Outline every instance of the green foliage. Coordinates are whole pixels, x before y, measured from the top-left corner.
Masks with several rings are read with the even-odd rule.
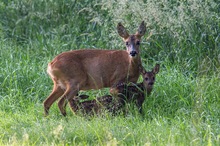
[[[14,40],[20,44],[26,43],[39,42],[48,43],[44,40],[57,39],[67,46],[75,48],[85,46],[89,44],[82,44],[88,41],[88,38],[92,42],[96,42],[100,39],[102,35],[96,21],[91,19],[99,13],[95,11],[101,6],[95,4],[97,2],[86,2],[82,3],[75,0],[56,0],[52,1],[36,0],[32,1],[26,0],[19,0],[15,1],[11,1],[1,2],[0,17],[4,34],[6,39],[10,39]],[[100,41],[99,44],[105,44]]]
[[[60,0],[46,1],[42,0],[38,1],[19,0],[15,1],[4,1],[0,3],[0,15],[2,30],[4,38],[14,40],[20,44],[38,42],[48,45],[55,40],[62,44],[61,48],[66,50],[82,48],[104,48],[113,49],[123,47],[119,38],[114,28],[118,22],[123,22],[130,30],[136,28],[143,19],[148,25],[148,32],[154,33],[148,42],[143,41],[142,48],[147,49],[142,57],[152,60],[168,60],[173,62],[182,63],[185,70],[196,70],[204,60],[203,59],[207,57],[212,59],[211,68],[219,67],[218,57],[220,53],[219,34],[219,4],[214,1],[204,1],[200,0],[196,1],[192,0],[179,2],[175,1],[133,1],[129,2],[125,0],[115,1],[85,1],[83,2],[75,0]]]
[[[220,145],[220,139],[220,109],[220,47],[219,34],[220,30],[219,3],[215,0],[206,1],[202,0],[175,1],[143,0],[134,1],[122,0],[83,1],[73,0],[1,0],[0,5],[0,104],[0,145]],[[142,19],[147,23],[148,30],[141,44],[142,51],[141,55],[144,67],[148,70],[152,68],[156,62],[161,64],[161,67],[152,95],[147,98],[144,104],[144,114],[140,115],[136,108],[130,107],[130,110],[126,116],[119,115],[114,117],[107,113],[102,117],[97,116],[89,118],[73,115],[68,107],[68,118],[63,118],[60,114],[56,103],[52,107],[48,118],[43,117],[43,109],[42,102],[49,94],[52,88],[52,82],[46,73],[47,63],[58,54],[71,49],[92,48],[115,49],[124,49],[124,45],[116,30],[117,23],[121,21],[130,32],[134,34]],[[100,96],[107,93],[108,89],[86,92],[92,97]],[[151,32],[152,36],[146,40],[147,36]]]

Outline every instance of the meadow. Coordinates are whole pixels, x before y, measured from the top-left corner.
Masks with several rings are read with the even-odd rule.
[[[143,0],[132,1],[124,0],[119,1],[107,0],[82,1],[72,0],[2,0],[0,4],[0,145],[100,145],[113,146],[117,145],[152,146],[164,145],[187,146],[214,146],[220,145],[220,16],[220,5],[217,0],[204,1],[200,0],[177,1]],[[112,116],[108,112],[101,116],[88,117],[73,114],[67,106],[67,117],[63,117],[60,113],[56,103],[52,106],[48,117],[44,117],[43,102],[51,92],[53,83],[46,72],[47,65],[55,56],[64,51],[87,48],[102,49],[125,49],[125,45],[116,30],[117,23],[121,22],[133,34],[143,19],[147,25],[147,32],[141,43],[141,56],[143,65],[148,71],[157,63],[161,65],[152,94],[146,98],[143,107],[143,114],[139,114],[137,109],[131,106],[129,112],[125,115]],[[108,94],[108,89],[91,91],[85,92],[93,97]],[[143,81],[140,76],[139,82]],[[153,35],[148,38],[149,34]]]

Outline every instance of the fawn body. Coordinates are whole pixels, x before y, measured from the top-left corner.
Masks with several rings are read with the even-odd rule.
[[[159,64],[157,64],[152,71],[148,72],[145,71],[142,67],[140,68],[143,79],[143,82],[141,83],[131,85],[123,83],[121,83],[117,85],[115,90],[119,93],[117,98],[110,95],[106,95],[101,97],[99,97],[93,100],[85,101],[80,102],[80,99],[85,99],[89,97],[86,95],[80,95],[79,97],[72,99],[71,106],[72,110],[76,112],[80,110],[84,113],[88,114],[89,113],[100,113],[103,109],[113,113],[117,113],[118,111],[124,107],[127,102],[135,102],[140,112],[142,112],[142,105],[145,99],[146,95],[150,95],[151,92],[153,88],[153,86],[155,82],[155,77],[156,75],[159,71]]]
[[[138,67],[141,62],[139,49],[141,38],[146,32],[146,27],[143,21],[134,35],[129,35],[124,26],[120,23],[118,24],[117,29],[119,34],[123,39],[126,45],[127,50],[94,50],[90,49],[69,51],[62,53],[53,59],[48,65],[47,71],[53,81],[54,85],[53,89],[51,93],[44,102],[44,109],[45,115],[48,115],[49,109],[52,104],[59,98],[61,97],[58,103],[58,106],[61,112],[65,117],[66,113],[65,107],[66,103],[66,100],[70,102],[73,97],[74,99],[80,90],[98,89],[106,87],[113,87],[120,82],[137,82],[140,74]]]

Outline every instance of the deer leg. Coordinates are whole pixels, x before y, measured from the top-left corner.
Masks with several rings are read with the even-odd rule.
[[[56,85],[58,84],[54,84],[54,87],[52,92],[51,93],[44,102],[43,105],[44,103],[44,110],[45,116],[47,116],[49,112],[49,109],[54,102],[61,96],[63,95],[64,91],[58,86]]]
[[[63,116],[66,116],[66,112],[65,107],[67,103],[68,100],[69,103],[71,107],[71,102],[73,101],[70,101],[74,99],[73,98],[77,95],[78,91],[77,89],[74,90],[73,88],[69,87],[67,89],[60,100],[59,99],[58,106]]]
[[[72,109],[72,105],[74,105],[74,103],[75,103],[73,99],[71,100],[69,100],[69,105]],[[64,102],[64,108],[66,108],[68,102]],[[76,94],[77,98],[79,97],[78,93]],[[86,96],[85,94],[85,98],[82,99],[84,99],[88,98],[88,95],[86,98]],[[80,97],[81,99],[81,96]],[[83,95],[83,97],[84,97],[84,96]],[[71,103],[72,103],[72,104],[71,105]]]
[[[66,116],[66,113],[65,106],[67,103],[66,99],[64,98],[66,97],[63,97],[59,100],[58,105],[59,109],[62,115],[65,116]]]

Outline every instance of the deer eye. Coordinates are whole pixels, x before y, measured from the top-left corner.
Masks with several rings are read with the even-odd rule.
[[[138,41],[137,40],[136,45],[140,45],[140,41]]]
[[[155,77],[153,77],[153,80],[155,80]]]
[[[129,42],[126,42],[126,46],[130,45],[129,44]]]
[[[148,77],[146,77],[145,80],[148,81]]]

